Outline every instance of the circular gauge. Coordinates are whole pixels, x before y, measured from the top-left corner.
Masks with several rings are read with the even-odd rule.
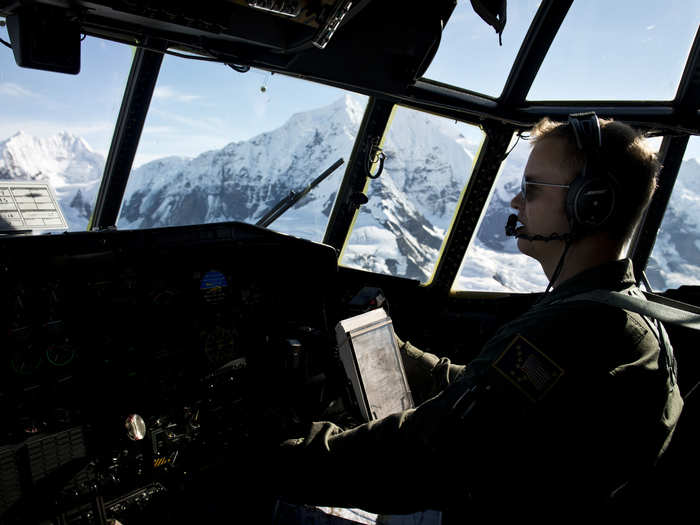
[[[66,366],[72,362],[76,355],[75,348],[67,339],[63,343],[53,343],[48,346],[46,350],[46,356],[47,360],[51,365],[59,367]]]
[[[172,305],[175,301],[177,294],[174,290],[161,290],[153,295],[152,300],[153,304],[163,306],[167,306]]]

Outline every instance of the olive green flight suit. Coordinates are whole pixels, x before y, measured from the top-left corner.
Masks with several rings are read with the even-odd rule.
[[[406,360],[434,378],[437,394],[416,408],[344,431],[330,422],[314,423],[307,437],[285,442],[279,454],[281,497],[300,503],[363,508],[378,513],[395,514],[435,508],[454,514],[529,517],[539,521],[558,521],[562,512],[594,515],[605,508],[613,491],[657,459],[668,444],[683,406],[678,387],[673,385],[656,337],[641,315],[598,303],[561,300],[592,289],[623,290],[635,284],[630,260],[621,260],[590,269],[566,281],[524,314],[503,326],[486,344],[477,358],[464,367],[422,352],[406,342],[402,347]]]

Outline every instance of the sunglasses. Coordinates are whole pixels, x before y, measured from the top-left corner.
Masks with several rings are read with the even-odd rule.
[[[526,180],[525,175],[523,175],[521,181],[521,185],[520,190],[524,200],[528,199],[527,198],[527,186],[530,185],[542,186],[553,187],[567,188],[568,189],[570,185],[547,183],[537,182]]]

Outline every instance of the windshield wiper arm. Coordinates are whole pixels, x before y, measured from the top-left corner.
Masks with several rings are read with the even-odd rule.
[[[319,184],[339,167],[344,163],[344,159],[340,158],[307,186],[299,192],[290,191],[289,194],[274,206],[261,218],[256,223],[257,226],[267,227]]]

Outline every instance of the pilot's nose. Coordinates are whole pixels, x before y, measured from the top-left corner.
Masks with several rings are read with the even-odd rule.
[[[522,193],[523,192],[519,191],[518,192],[512,199],[510,203],[510,207],[516,210],[520,211],[522,207],[523,201],[524,203]]]

